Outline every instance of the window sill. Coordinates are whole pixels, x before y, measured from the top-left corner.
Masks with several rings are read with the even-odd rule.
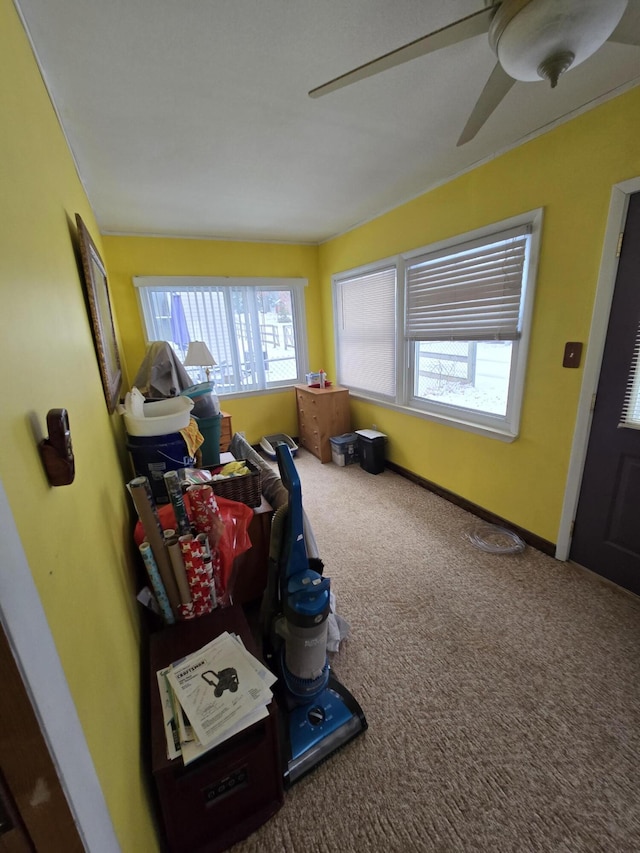
[[[264,389],[253,389],[226,393],[222,392],[218,389],[214,388],[214,392],[222,404],[222,401],[239,399],[283,393],[288,393],[294,388],[296,384],[300,384],[301,380],[291,380],[290,384]]]
[[[475,423],[437,413],[429,412],[414,407],[402,405],[367,396],[360,392],[350,390],[351,397],[389,409],[396,412],[458,429],[501,441],[505,443],[512,443],[518,438],[518,434],[510,431],[506,428],[502,429],[498,427]]]

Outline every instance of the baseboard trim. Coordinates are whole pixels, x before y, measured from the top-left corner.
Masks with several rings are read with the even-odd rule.
[[[505,527],[517,533],[524,542],[534,548],[554,558],[557,545],[519,526],[444,488],[431,481],[424,478],[397,464],[387,460],[385,463],[386,467],[427,490],[470,512],[485,521]]]

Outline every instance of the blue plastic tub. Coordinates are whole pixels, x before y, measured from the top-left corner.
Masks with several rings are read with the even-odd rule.
[[[179,432],[164,435],[152,436],[135,436],[127,435],[127,448],[131,455],[136,476],[144,476],[148,478],[156,503],[168,503],[169,499],[163,479],[165,472],[193,466],[196,460],[189,455],[186,443]]]

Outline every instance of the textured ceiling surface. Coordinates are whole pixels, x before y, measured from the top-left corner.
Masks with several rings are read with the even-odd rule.
[[[482,0],[210,0],[167,3],[156,0],[116,0],[88,3],[84,0],[14,0],[25,25],[102,232],[318,243],[405,201],[570,116],[640,82],[640,48],[607,42],[595,55],[563,76],[553,91],[546,82],[516,83],[474,140],[459,148],[455,144],[496,61],[484,34],[407,63],[315,100],[307,91],[359,65],[482,8]],[[638,0],[632,0],[622,24],[639,32]]]

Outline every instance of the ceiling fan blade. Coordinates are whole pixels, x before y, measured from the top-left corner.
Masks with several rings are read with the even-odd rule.
[[[636,46],[640,46],[640,4],[636,3],[630,3],[621,20],[607,41]]]
[[[505,72],[499,63],[497,64],[490,76],[471,114],[457,143],[458,147],[473,139],[477,133],[513,86],[516,81]]]
[[[488,32],[491,19],[495,11],[495,6],[489,6],[481,10],[409,43],[313,89],[308,93],[310,97],[316,98],[403,63],[480,34]]]

